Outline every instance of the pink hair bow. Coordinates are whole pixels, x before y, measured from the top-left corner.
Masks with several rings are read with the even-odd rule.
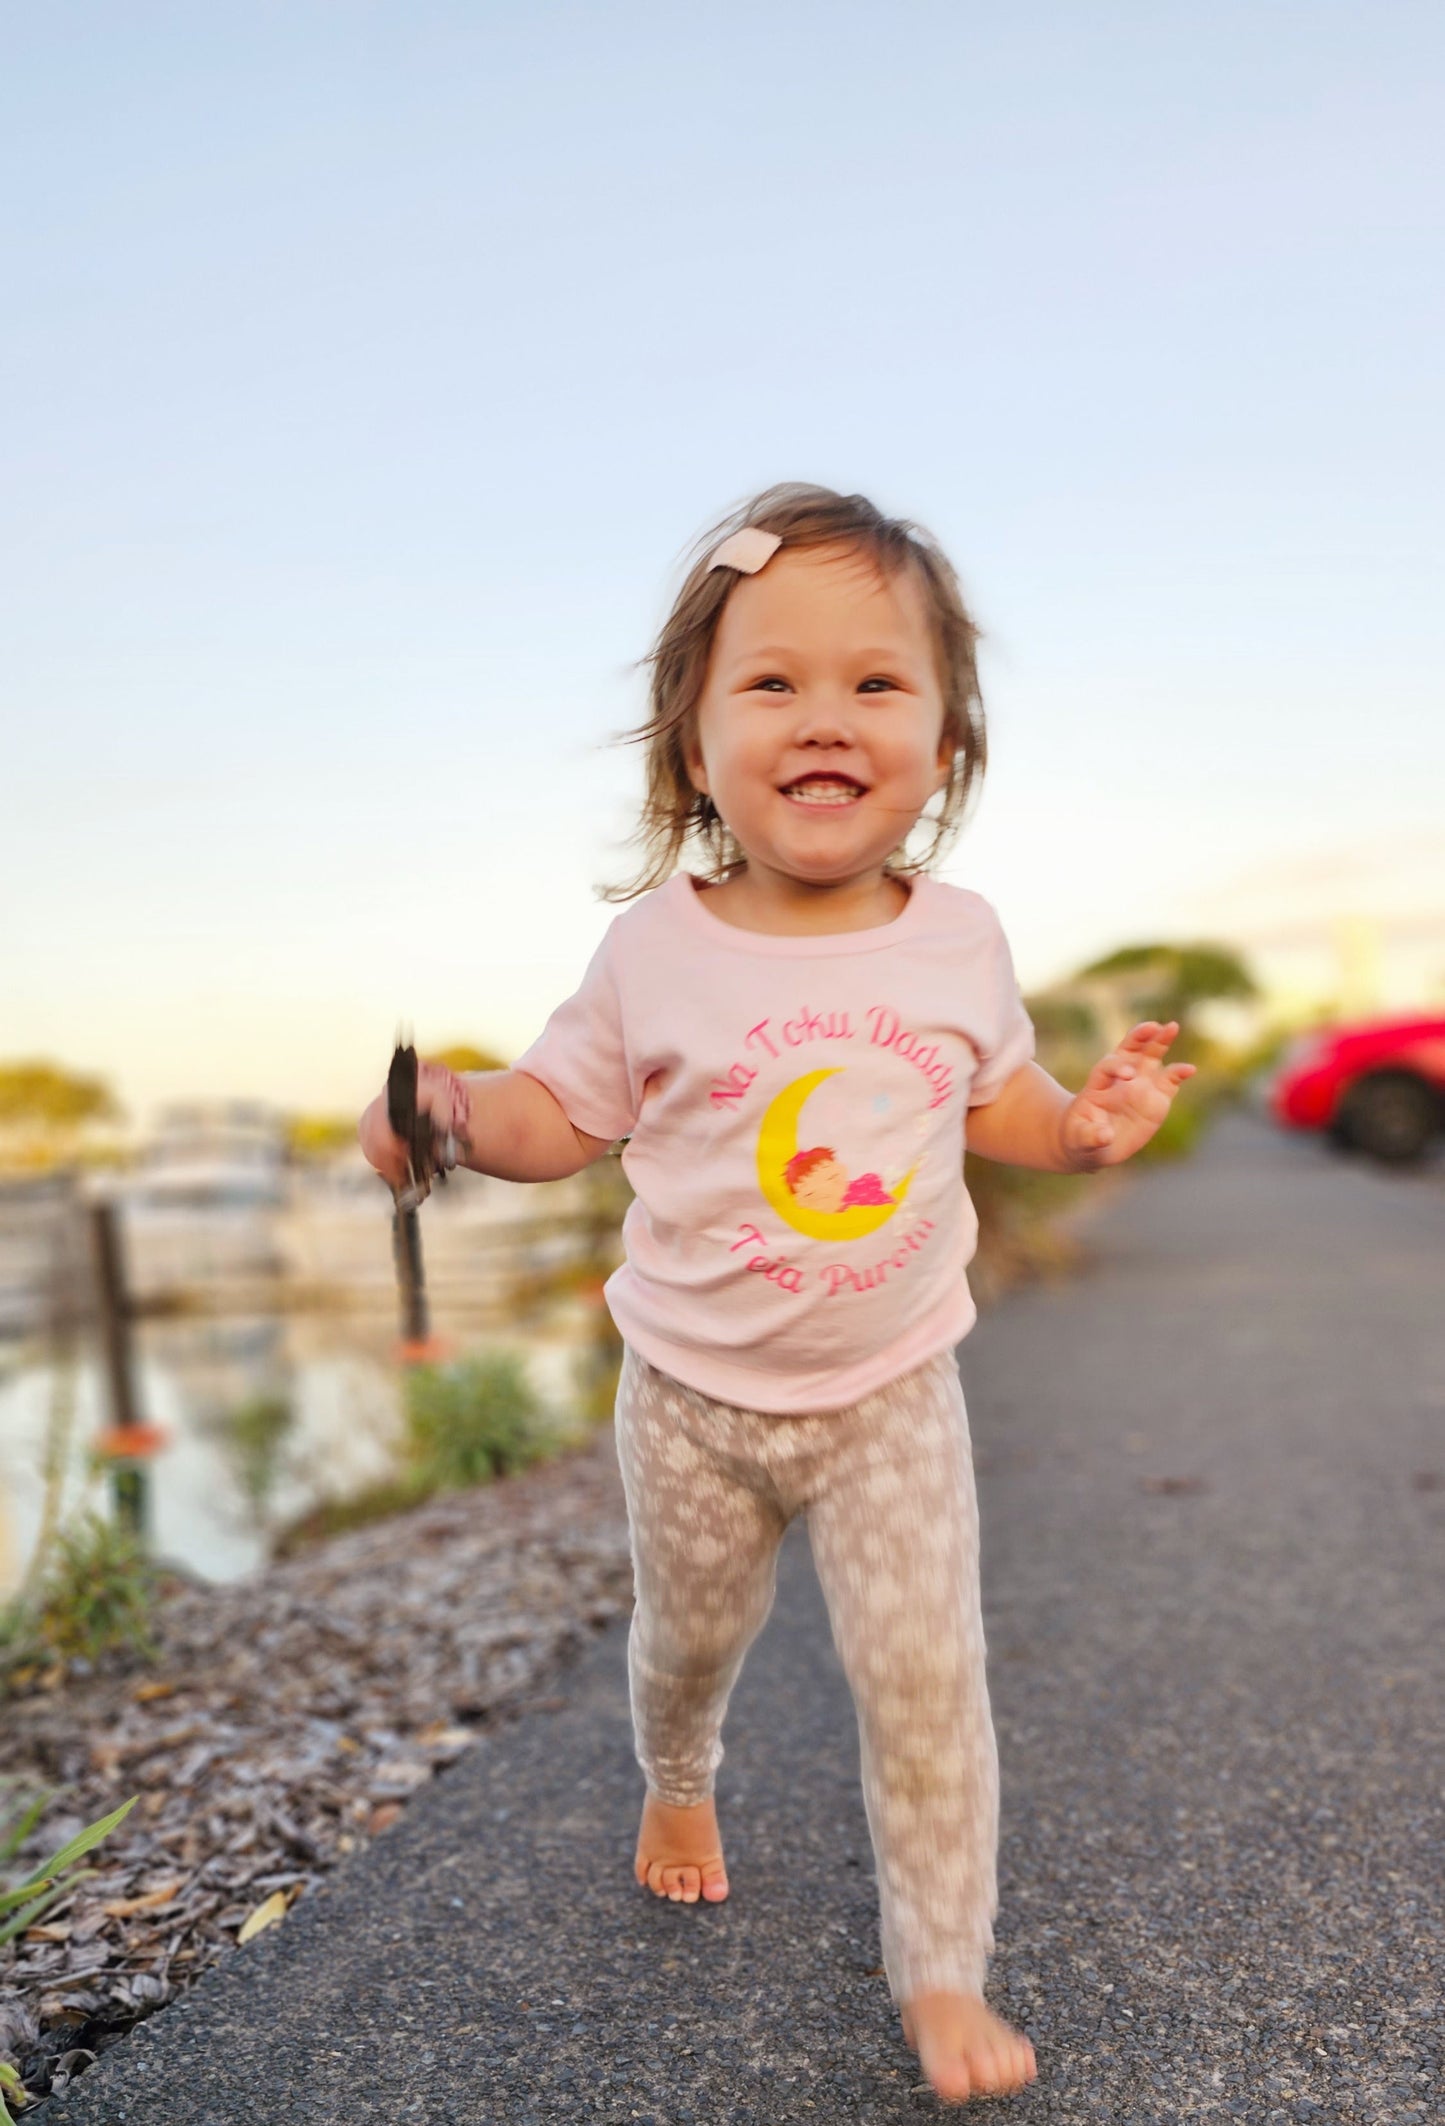
[[[718,567],[730,567],[749,575],[757,573],[775,553],[782,543],[781,536],[756,526],[746,526],[723,540],[709,558],[706,573]]]

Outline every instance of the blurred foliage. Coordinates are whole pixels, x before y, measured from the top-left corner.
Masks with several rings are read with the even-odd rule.
[[[1097,1011],[1083,998],[1055,995],[1044,991],[1026,1000],[1040,1049],[1049,1048],[1054,1050],[1073,1043],[1094,1044],[1102,1039]]]
[[[610,1313],[599,1295],[596,1311],[596,1330],[574,1359],[572,1371],[579,1414],[589,1424],[605,1423],[611,1419],[614,1411],[624,1351],[623,1342],[612,1321]]]
[[[1180,1029],[1170,1049],[1168,1061],[1194,1063],[1196,1074],[1184,1084],[1161,1128],[1135,1158],[1147,1163],[1186,1156],[1197,1147],[1219,1107],[1239,1096],[1245,1081],[1240,1056],[1206,1037],[1197,1025],[1197,1007],[1212,1001],[1253,1001],[1261,993],[1251,971],[1239,952],[1217,944],[1200,942],[1183,944],[1155,943],[1125,947],[1086,967],[1075,980],[1086,985],[1103,986],[1122,1022],[1113,1029],[1114,1040],[1138,1019],[1178,1020]]]
[[[623,1258],[621,1226],[634,1194],[619,1157],[608,1154],[593,1162],[578,1175],[585,1206],[578,1220],[578,1242],[560,1262],[525,1262],[514,1272],[508,1287],[508,1305],[514,1319],[529,1324],[541,1324],[560,1303],[580,1302],[588,1311],[585,1337],[571,1367],[579,1417],[587,1424],[607,1422],[613,1414],[624,1346],[603,1296],[604,1284]]]
[[[1253,1082],[1270,1076],[1282,1059],[1284,1051],[1307,1029],[1295,1024],[1271,1026],[1262,1031],[1248,1046],[1231,1054],[1228,1060],[1230,1072],[1239,1090],[1243,1093]],[[1329,1023],[1325,1018],[1308,1023]]]
[[[1230,948],[1210,943],[1174,944],[1158,942],[1124,947],[1083,968],[1075,978],[1076,985],[1107,984],[1133,1019],[1179,1020],[1182,1029],[1194,1007],[1205,1000],[1250,1000],[1258,995],[1257,985],[1240,955]]]
[[[1176,944],[1161,941],[1122,947],[1024,1000],[1036,1031],[1038,1064],[1071,1092],[1081,1088],[1095,1062],[1138,1020],[1180,1021],[1168,1060],[1194,1063],[1196,1072],[1179,1092],[1162,1127],[1127,1166],[1185,1157],[1197,1147],[1220,1105],[1239,1097],[1249,1080],[1272,1059],[1285,1037],[1275,1036],[1238,1056],[1207,1039],[1194,1022],[1198,1005],[1218,999],[1249,1001],[1259,992],[1244,958],[1229,948],[1206,943]],[[1076,1258],[1065,1214],[1085,1207],[1104,1177],[1127,1169],[1103,1169],[1101,1174],[1060,1174],[1002,1164],[966,1154],[965,1179],[979,1218],[978,1255],[970,1276],[983,1297],[1021,1279],[1065,1268]]]
[[[263,1514],[274,1485],[280,1446],[296,1420],[290,1399],[279,1393],[257,1392],[225,1412],[221,1424],[222,1435],[230,1450],[245,1494],[255,1514]]]
[[[39,1060],[0,1064],[0,1171],[30,1174],[43,1173],[62,1163],[110,1163],[117,1157],[113,1146],[91,1141],[86,1134],[95,1125],[114,1124],[124,1119],[124,1112],[103,1080],[75,1073]]]
[[[9,2102],[24,2104],[32,2101],[30,2093],[25,2088],[16,2069],[12,2063],[0,2058],[0,2126],[16,2126],[14,2115],[8,2107]]]
[[[1070,1268],[1078,1253],[1060,1223],[1061,1216],[1086,1202],[1094,1177],[1009,1166],[968,1153],[965,1157],[965,1182],[978,1219],[978,1251],[967,1273],[977,1303],[984,1304],[1013,1284]]]
[[[510,1351],[473,1354],[454,1362],[413,1366],[403,1377],[405,1436],[400,1467],[391,1475],[342,1498],[322,1501],[272,1537],[272,1555],[283,1559],[314,1542],[415,1507],[437,1493],[489,1482],[551,1456],[576,1438],[576,1429],[546,1406],[532,1384],[524,1358]]]
[[[421,1060],[440,1065],[458,1074],[503,1070],[510,1067],[493,1053],[467,1044],[457,1044],[425,1055]]]
[[[412,1368],[405,1377],[405,1410],[408,1456],[431,1490],[457,1489],[503,1476],[549,1454],[560,1442],[560,1427],[546,1410],[529,1377],[524,1359],[515,1353],[500,1351],[476,1354],[446,1365],[423,1365]]]
[[[106,1084],[98,1078],[82,1076],[41,1061],[0,1064],[0,1128],[35,1126],[56,1129],[70,1129],[90,1121],[118,1119],[122,1112]]]
[[[322,1500],[292,1522],[272,1531],[270,1547],[273,1560],[289,1558],[312,1544],[423,1504],[435,1488],[423,1468],[407,1466],[393,1475],[361,1487],[341,1498]]]
[[[9,1880],[9,1865],[51,1803],[67,1790],[61,1788],[24,1800],[18,1792],[18,1782],[8,1775],[0,1779],[0,1795],[6,1796],[5,1807],[10,1807],[9,1794],[14,1793],[20,1804],[17,1816],[0,1822],[0,1862],[8,1871],[0,1884],[0,1946],[9,1942],[39,1919],[42,1911],[69,1894],[79,1881],[97,1872],[92,1869],[76,1869],[73,1863],[101,1842],[122,1822],[140,1796],[134,1796],[78,1833],[18,1882]]]
[[[358,1117],[320,1114],[299,1114],[287,1117],[285,1128],[288,1153],[292,1159],[303,1162],[326,1159],[358,1145]]]
[[[12,1880],[9,1865],[50,1803],[66,1791],[63,1787],[27,1800],[17,1790],[16,1781],[0,1778],[0,1797],[16,1790],[19,1814],[0,1822],[0,1948],[40,1921],[46,1910],[69,1896],[80,1882],[96,1874],[95,1868],[78,1868],[75,1863],[120,1825],[140,1797],[136,1795],[80,1831],[26,1875]],[[28,2106],[33,2100],[13,2063],[0,2057],[0,2126],[17,2126],[6,2100]]]
[[[92,1507],[70,1525],[57,1531],[46,1567],[31,1595],[13,1600],[0,1614],[0,1688],[27,1685],[35,1668],[80,1659],[93,1663],[110,1651],[129,1650],[152,1662],[160,1652],[151,1629],[164,1575],[129,1529]]]

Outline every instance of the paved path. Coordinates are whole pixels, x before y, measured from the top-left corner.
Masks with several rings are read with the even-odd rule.
[[[962,1347],[982,1499],[985,1620],[1003,1779],[1002,1905],[989,1995],[1034,2038],[1041,2073],[1012,2114],[1046,2122],[1441,2120],[1445,1491],[1417,1480],[1445,1466],[1445,1173],[1397,1179],[1285,1140],[1246,1116],[1228,1118],[1192,1165],[1132,1177],[1091,1230],[1092,1268],[1070,1282],[1013,1296]],[[737,1690],[720,1784],[734,1897],[721,1909],[669,1907],[634,1889],[627,1865],[638,1797],[626,1712],[623,1627],[610,1630],[564,1679],[565,1709],[504,1728],[446,1774],[367,1854],[110,2053],[36,2118],[108,2126],[399,2121],[885,2122],[938,2114],[900,2040],[881,1976],[852,1715],[799,1529],[786,1544],[777,1610]],[[1169,1478],[1199,1478],[1193,1491],[1146,1488]]]

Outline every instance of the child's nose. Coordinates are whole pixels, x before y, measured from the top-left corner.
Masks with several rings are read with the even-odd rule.
[[[837,695],[828,689],[799,697],[794,734],[795,742],[801,743],[849,745],[853,743],[855,731],[853,698],[849,695]]]

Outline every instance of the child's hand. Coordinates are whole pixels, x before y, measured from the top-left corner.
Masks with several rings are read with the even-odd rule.
[[[1196,1071],[1188,1062],[1165,1067],[1162,1061],[1179,1030],[1178,1021],[1162,1025],[1153,1021],[1136,1024],[1114,1051],[1094,1066],[1084,1086],[1062,1114],[1060,1132],[1064,1152],[1074,1170],[1087,1171],[1124,1162],[1153,1137],[1164,1120],[1182,1083]]]
[[[471,1098],[467,1081],[440,1064],[418,1062],[416,1100],[418,1114],[430,1117],[434,1143],[444,1148],[450,1136],[459,1154],[470,1148]],[[363,1115],[359,1135],[367,1159],[395,1191],[407,1185],[412,1178],[407,1143],[390,1128],[387,1113],[387,1096],[384,1089]],[[430,1176],[420,1176],[418,1201],[429,1192]]]

